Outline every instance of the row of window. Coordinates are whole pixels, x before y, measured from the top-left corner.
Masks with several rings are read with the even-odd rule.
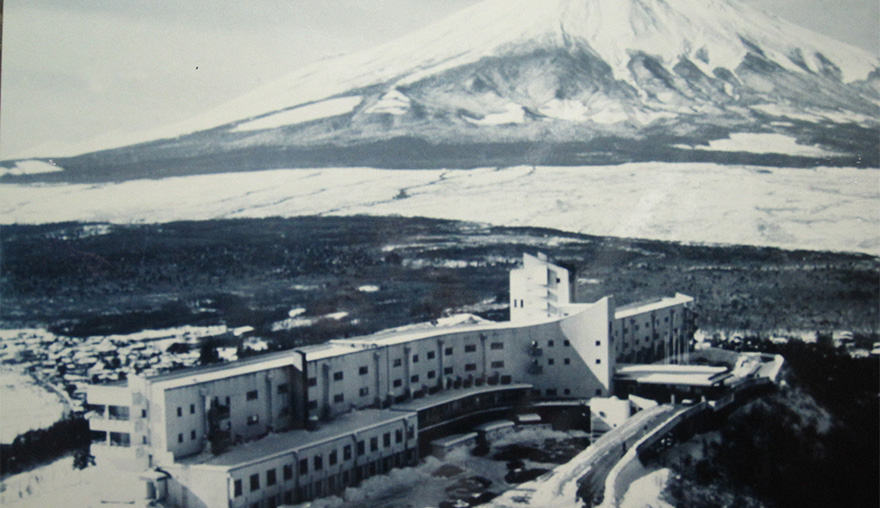
[[[297,466],[299,475],[306,475],[311,471],[320,471],[324,469],[324,454],[316,454],[310,458],[303,458],[299,460]],[[265,487],[275,486],[278,480],[276,467],[265,471]],[[256,473],[249,476],[249,492],[258,491],[261,487],[261,475]],[[282,473],[284,481],[293,480],[293,464],[282,465]],[[338,464],[339,460],[338,450],[333,449],[327,455],[327,462],[330,467]],[[351,444],[342,447],[342,460],[347,461],[353,459],[353,449]],[[235,479],[234,484],[234,497],[244,495],[243,483],[242,479]],[[382,435],[382,447],[388,449],[392,443],[392,432],[387,432]],[[379,451],[379,436],[373,436],[369,440],[370,452]],[[366,440],[359,440],[356,451],[358,457],[366,455]],[[394,432],[394,442],[400,444],[403,440],[403,431],[397,428]],[[409,439],[414,438],[414,432],[408,434]]]

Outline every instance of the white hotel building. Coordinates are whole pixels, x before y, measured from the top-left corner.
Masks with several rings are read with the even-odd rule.
[[[692,298],[682,295],[615,309],[610,296],[589,304],[572,303],[572,273],[541,256],[525,255],[523,267],[510,272],[511,320],[395,330],[218,365],[149,377],[132,377],[123,384],[89,387],[88,400],[102,415],[89,421],[94,434],[101,437],[92,447],[98,467],[142,482],[140,498],[157,498],[167,506],[190,507],[271,508],[324,496],[396,467],[416,463],[426,437],[451,420],[476,413],[527,407],[530,401],[581,400],[611,395],[616,360],[651,361],[688,350],[693,331]]]

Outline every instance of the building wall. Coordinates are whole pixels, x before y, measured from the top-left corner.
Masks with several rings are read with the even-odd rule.
[[[623,317],[615,317],[612,324],[612,332],[615,343],[614,355],[620,363],[650,363],[667,358],[671,359],[677,353],[684,355],[688,352],[695,328],[694,316],[689,302],[683,301],[676,303],[671,303],[663,307],[633,314],[629,313]],[[680,300],[687,300],[686,296],[679,294],[675,297]]]
[[[570,303],[573,295],[571,288],[571,275],[567,269],[551,264],[543,253],[536,256],[525,254],[523,258],[523,267],[510,271],[510,312],[512,322],[518,322],[557,316],[559,307]]]

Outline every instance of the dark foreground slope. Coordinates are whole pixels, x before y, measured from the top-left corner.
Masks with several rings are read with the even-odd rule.
[[[836,329],[851,329],[867,342],[880,326],[877,286],[880,282],[880,260],[866,255],[797,251],[739,246],[717,247],[586,236],[550,230],[493,227],[459,222],[422,219],[362,217],[340,218],[307,217],[288,219],[234,220],[120,226],[71,224],[3,227],[0,272],[4,326],[43,325],[72,336],[124,333],[188,324],[250,325],[261,336],[274,338],[279,348],[437,318],[450,310],[468,311],[499,319],[506,319],[508,270],[518,263],[523,252],[544,252],[577,270],[579,301],[591,301],[612,293],[619,304],[679,291],[695,296],[699,302],[700,326],[745,329],[768,333],[785,328],[826,332]],[[290,309],[306,309],[302,317],[318,317],[337,312],[349,313],[342,319],[317,319],[314,326],[272,330],[274,324],[287,318]]]

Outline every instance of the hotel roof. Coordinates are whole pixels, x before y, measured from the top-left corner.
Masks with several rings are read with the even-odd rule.
[[[615,318],[619,319],[657,310],[676,304],[684,304],[693,302],[693,298],[687,295],[679,293],[672,297],[664,297],[646,300],[616,307],[615,312]]]

